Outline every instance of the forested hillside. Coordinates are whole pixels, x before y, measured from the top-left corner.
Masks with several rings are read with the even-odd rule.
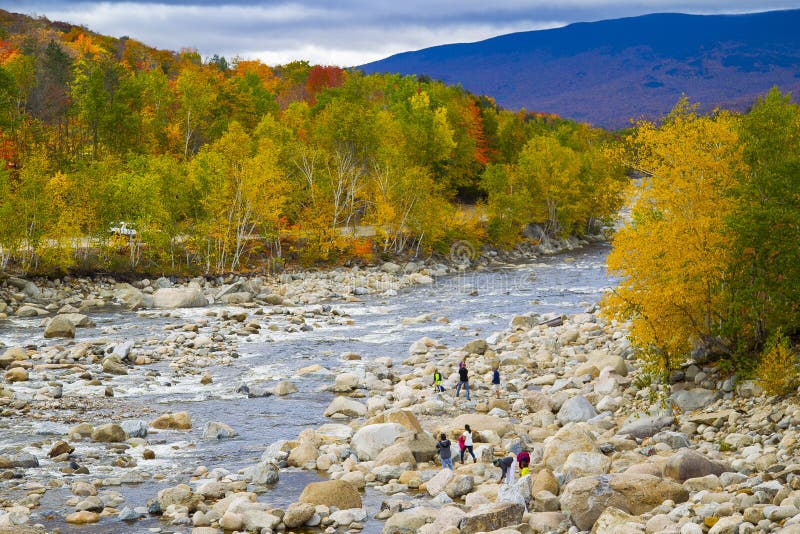
[[[256,268],[268,260],[327,261],[385,253],[446,251],[452,240],[466,239],[477,245],[488,240],[510,246],[517,242],[526,223],[540,222],[551,235],[578,234],[619,207],[625,178],[621,168],[600,157],[608,137],[603,131],[553,117],[503,111],[488,97],[479,97],[456,87],[405,75],[369,75],[299,62],[273,67],[253,61],[215,57],[205,60],[191,49],[175,53],[157,50],[131,39],[100,36],[83,28],[0,12],[0,141],[4,163],[0,176],[0,241],[3,264],[24,271],[117,270],[216,272]],[[110,238],[110,229],[123,222],[137,233]],[[457,201],[482,202],[478,209],[461,210]]]
[[[719,107],[745,111],[757,97],[776,85],[783,91],[797,91],[800,87],[800,34],[795,30],[800,24],[800,9],[751,14],[723,15],[651,14],[637,17],[572,24],[563,28],[514,33],[474,43],[449,44],[397,55],[363,66],[364,71],[425,75],[448,83],[461,84],[470,91],[492,95],[500,105],[513,109],[542,110],[607,128],[628,128],[631,119],[657,120],[669,111],[682,94],[701,104],[703,112]]]

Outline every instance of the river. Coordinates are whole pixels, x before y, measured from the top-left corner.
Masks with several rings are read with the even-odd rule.
[[[367,295],[359,302],[330,304],[350,319],[350,324],[320,323],[311,331],[262,330],[260,334],[243,335],[234,364],[209,369],[214,381],[208,386],[198,386],[198,376],[172,376],[166,362],[147,366],[161,373],[157,380],[144,384],[135,373],[114,379],[115,402],[147,406],[155,413],[186,410],[191,414],[194,429],[184,432],[163,431],[148,437],[157,459],[146,463],[146,471],[164,477],[110,488],[124,495],[127,507],[142,507],[162,488],[188,481],[197,466],[222,467],[233,472],[256,463],[266,446],[279,439],[294,439],[302,429],[327,423],[322,413],[334,395],[321,389],[332,384],[334,371],[363,372],[363,364],[377,357],[390,356],[398,367],[407,356],[410,344],[426,335],[450,347],[460,347],[470,340],[507,328],[513,316],[526,313],[576,313],[597,302],[611,282],[606,274],[605,261],[609,248],[607,244],[595,244],[577,251],[539,258],[533,262],[500,269],[465,273],[437,279],[434,284],[399,290],[396,296]],[[65,488],[48,490],[30,520],[65,532],[106,533],[133,533],[161,527],[161,532],[189,533],[191,525],[168,525],[152,516],[129,525],[111,517],[91,526],[71,526],[62,520],[73,509],[65,504],[72,479],[58,473],[58,465],[46,460],[47,449],[24,449],[38,456],[43,467],[30,471],[33,479],[42,479],[41,469],[65,480]],[[186,309],[173,314],[111,313],[91,315],[98,327],[80,330],[81,338],[130,339],[164,333],[164,325],[202,319],[207,309]],[[60,439],[73,422],[42,422],[31,420],[0,420],[0,449],[46,439]],[[319,478],[309,471],[284,470],[279,483],[258,499],[284,509],[297,498],[306,484]],[[42,338],[38,320],[12,319],[0,328],[0,340],[8,346],[51,343]],[[285,397],[248,398],[235,391],[242,382],[292,380],[301,391]],[[239,432],[237,438],[211,442],[201,439],[207,421],[223,421]],[[370,516],[378,511],[383,495],[368,488],[364,500]],[[119,476],[124,469],[102,464],[86,480]],[[114,413],[75,412],[76,418],[98,424]],[[316,363],[332,371],[297,377],[296,370]],[[363,532],[380,532],[381,522],[368,519]],[[92,457],[91,443],[81,443],[75,454]],[[345,353],[357,353],[362,360],[342,360]],[[84,390],[72,392],[65,387],[64,396],[86,394]],[[280,324],[280,315],[269,318]],[[420,318],[415,322],[403,322],[410,318]],[[2,497],[20,497],[11,493]]]

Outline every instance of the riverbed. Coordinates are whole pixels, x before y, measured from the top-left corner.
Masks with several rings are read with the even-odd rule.
[[[205,368],[214,382],[200,387],[198,375],[177,373],[164,361],[145,366],[113,380],[114,397],[104,399],[101,386],[64,388],[64,398],[75,397],[75,409],[61,411],[45,420],[30,418],[0,419],[0,454],[6,447],[22,445],[39,459],[41,467],[27,470],[24,477],[34,480],[62,479],[66,486],[47,490],[29,521],[67,532],[108,532],[131,533],[160,528],[162,532],[189,533],[191,525],[169,525],[152,516],[129,524],[110,516],[91,526],[70,526],[62,519],[73,509],[64,502],[70,497],[69,486],[74,480],[119,479],[127,470],[102,461],[101,443],[77,442],[75,456],[90,469],[91,475],[66,476],[57,472],[60,465],[47,460],[47,448],[35,447],[37,441],[60,439],[78,420],[98,424],[112,420],[136,418],[148,421],[165,412],[188,411],[194,424],[190,431],[159,431],[146,437],[157,459],[139,463],[138,470],[145,473],[144,481],[102,488],[119,492],[130,508],[143,507],[162,488],[188,482],[198,466],[236,471],[256,463],[267,445],[280,439],[294,439],[302,429],[326,423],[322,413],[334,395],[326,390],[337,371],[362,372],[365,364],[378,357],[391,357],[398,369],[411,344],[425,335],[453,348],[506,328],[513,317],[526,312],[572,314],[593,306],[612,283],[606,274],[605,261],[609,248],[606,244],[595,244],[577,251],[538,258],[528,263],[441,277],[430,284],[360,297],[361,302],[325,302],[336,315],[308,319],[309,329],[292,328],[289,315],[271,313],[262,317],[272,327],[241,336],[233,363]],[[252,314],[254,309],[216,305],[165,313],[116,311],[91,315],[97,327],[79,330],[79,342],[94,339],[112,342],[171,335],[170,325],[199,323],[201,333],[215,324],[208,311]],[[283,470],[278,483],[258,499],[283,509],[296,500],[305,485],[318,477],[309,471]],[[59,342],[43,339],[39,319],[12,319],[0,324],[0,341],[8,346],[31,345],[38,347]],[[250,398],[237,391],[242,384],[271,384],[289,378],[300,390],[292,395]],[[239,432],[236,438],[210,441],[201,439],[206,422],[222,421]],[[368,487],[364,502],[370,516],[378,511],[383,496]],[[25,488],[0,491],[4,499],[23,497]],[[368,519],[363,532],[380,532],[381,522]],[[316,363],[324,370],[298,376],[298,370]],[[100,398],[102,402],[81,404],[80,398]],[[142,381],[145,372],[156,379]]]

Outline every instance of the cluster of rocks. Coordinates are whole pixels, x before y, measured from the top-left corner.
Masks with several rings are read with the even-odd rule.
[[[375,517],[386,520],[384,533],[494,532],[701,533],[800,532],[800,446],[797,441],[800,410],[792,401],[763,398],[757,383],[720,378],[717,368],[691,365],[672,375],[670,386],[649,383],[635,363],[624,325],[607,324],[590,312],[561,319],[523,315],[514,319],[509,330],[453,351],[426,337],[413,344],[401,369],[392,369],[391,359],[374,359],[362,374],[339,372],[331,389],[338,394],[324,414],[337,422],[302,431],[296,440],[273,443],[253,470],[269,465],[314,470],[359,489],[370,486],[387,496]],[[440,468],[435,461],[435,436],[444,433],[454,442],[467,424],[473,429],[478,463],[456,464],[455,471]],[[531,473],[509,486],[502,484],[491,460],[523,449],[532,452]],[[457,365],[464,358],[472,374],[473,401],[452,398],[458,378]],[[506,391],[498,400],[489,391],[491,369],[499,366]],[[445,376],[446,393],[433,392],[430,379],[436,368]]]

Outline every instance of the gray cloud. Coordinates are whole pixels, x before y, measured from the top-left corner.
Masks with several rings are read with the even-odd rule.
[[[97,32],[118,36],[127,35],[154,46],[175,50],[193,46],[206,56],[216,53],[230,57],[257,58],[271,64],[282,63],[297,59],[307,59],[314,63],[348,66],[360,64],[399,52],[447,43],[476,41],[510,32],[557,27],[573,22],[590,21],[656,12],[717,13],[736,13],[800,7],[800,0],[648,0],[495,0],[491,4],[483,0],[396,1],[342,0],[334,2],[322,0],[223,0],[191,0],[129,1],[0,0],[0,8],[84,25]]]

